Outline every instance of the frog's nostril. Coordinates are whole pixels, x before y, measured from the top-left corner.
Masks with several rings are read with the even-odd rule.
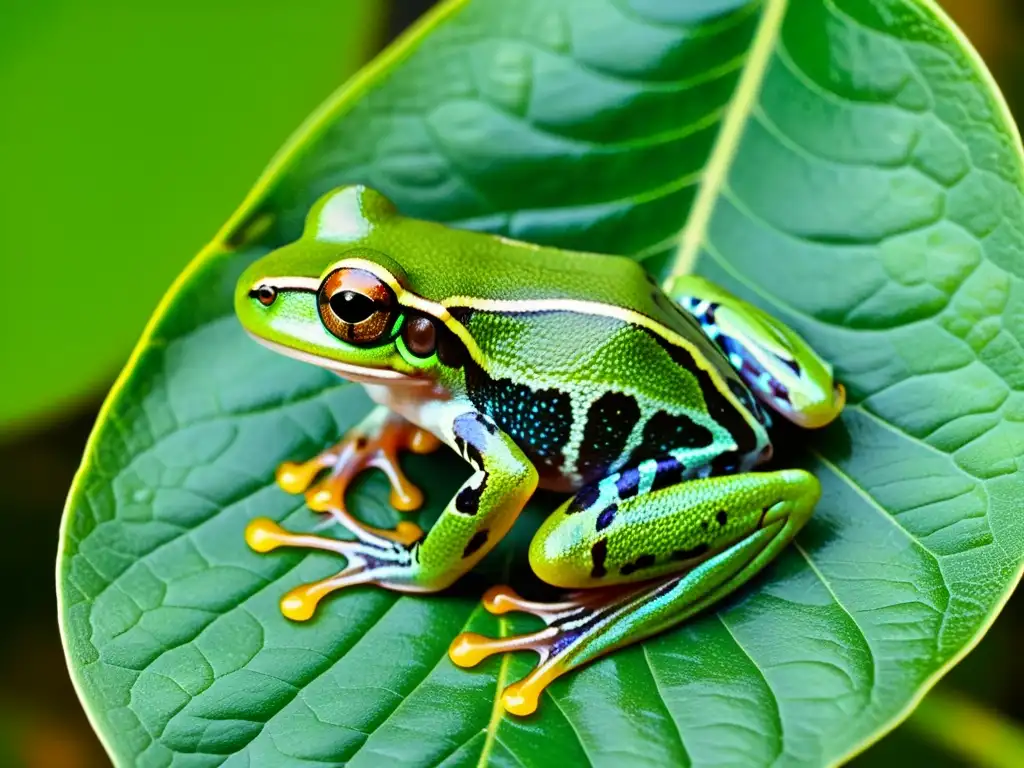
[[[263,306],[270,306],[276,300],[277,292],[275,288],[267,285],[262,285],[250,291],[249,296],[258,300]]]

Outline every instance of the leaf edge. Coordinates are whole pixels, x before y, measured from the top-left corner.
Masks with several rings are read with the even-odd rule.
[[[199,250],[166,290],[146,324],[124,365],[104,398],[83,449],[82,458],[73,478],[61,513],[55,562],[55,587],[57,622],[65,664],[76,696],[94,733],[113,765],[119,765],[120,753],[100,726],[99,705],[94,706],[79,670],[73,660],[66,623],[67,609],[64,598],[65,565],[71,564],[68,553],[69,530],[75,515],[74,508],[83,494],[87,476],[94,467],[98,447],[113,410],[143,354],[148,350],[159,328],[186,284],[210,261],[225,253],[225,247],[249,221],[251,215],[300,154],[302,145],[317,134],[329,118],[336,118],[347,103],[361,94],[396,63],[402,60],[431,29],[459,11],[472,0],[442,0],[344,82],[315,109],[286,140],[269,161],[239,205],[208,243]]]
[[[861,754],[891,733],[908,719],[942,678],[976,648],[991,628],[1024,577],[1024,560],[1018,566],[1015,578],[1007,582],[1006,589],[987,614],[985,622],[979,626],[969,640],[920,684],[917,690],[902,709],[880,725],[876,732],[863,740],[829,765],[833,767],[843,765]],[[987,96],[991,99],[1001,118],[1001,125],[1016,148],[1021,177],[1024,178],[1024,141],[1018,124],[1014,118],[1002,90],[978,51],[946,10],[939,5],[938,0],[906,0],[933,16],[948,32],[964,53],[966,62],[987,90]]]
[[[62,511],[55,565],[55,585],[58,629],[69,677],[90,725],[113,764],[118,765],[118,755],[102,729],[85,690],[84,683],[72,661],[65,620],[66,612],[62,588],[69,530],[73,514],[73,506],[83,492],[86,473],[93,468],[97,445],[116,401],[182,288],[208,261],[217,257],[228,242],[247,224],[252,213],[300,153],[303,143],[316,136],[329,120],[338,117],[349,100],[360,95],[393,66],[407,56],[430,30],[466,6],[472,0],[442,0],[332,93],[297,128],[272,157],[243,200],[216,234],[190,261],[165,292],[103,402],[91,430]],[[903,708],[880,725],[875,732],[827,765],[834,766],[845,764],[888,735],[907,720],[937,683],[981,642],[1024,577],[1024,561],[969,641],[922,682]],[[1001,127],[1016,146],[1021,175],[1024,179],[1024,142],[1002,90],[974,46],[937,0],[902,0],[932,15],[949,33],[965,54],[965,60],[987,91],[1001,117]],[[671,274],[677,274],[692,214],[681,230],[683,237],[671,260]],[[503,716],[493,717],[493,711],[486,730],[489,737],[495,734]],[[766,0],[766,5],[780,4],[783,18],[790,7],[788,0]],[[694,266],[682,261],[684,269]]]

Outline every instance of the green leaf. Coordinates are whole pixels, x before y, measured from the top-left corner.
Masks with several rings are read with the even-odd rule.
[[[379,43],[379,0],[313,0],[300,4],[258,3],[239,13],[237,3],[225,0],[191,3],[163,0],[138,4],[92,2],[88,0],[35,0],[2,3],[0,30],[0,103],[6,119],[0,120],[0,241],[6,289],[0,311],[0,358],[11,375],[0,376],[0,430],[26,425],[104,387],[113,378],[167,286],[238,200],[269,155],[310,109],[369,58]]]
[[[103,410],[67,507],[59,568],[62,626],[74,677],[102,739],[124,765],[353,765],[829,764],[856,753],[904,718],[927,689],[981,637],[1021,575],[1024,430],[1024,211],[1021,140],[978,57],[931,3],[918,0],[709,0],[669,4],[652,0],[473,0],[446,3],[331,99],[282,151],[242,207],[170,292]],[[483,582],[527,577],[520,556],[530,525],[556,501],[544,495],[477,577],[447,595],[415,597],[357,588],[328,601],[311,623],[295,626],[280,616],[276,602],[289,587],[332,573],[340,563],[325,555],[254,555],[241,540],[246,522],[261,514],[312,530],[316,517],[272,484],[279,461],[309,457],[354,424],[368,406],[360,389],[251,344],[232,315],[231,285],[250,260],[297,236],[304,213],[318,195],[343,182],[368,182],[410,214],[544,243],[637,255],[662,275],[674,261],[720,280],[798,328],[835,366],[851,397],[841,423],[786,446],[786,460],[810,466],[822,480],[825,497],[797,545],[718,610],[555,682],[536,716],[517,720],[495,705],[497,689],[524,674],[532,659],[493,659],[476,671],[456,670],[444,650],[460,629],[507,634],[529,625],[485,615],[475,601]],[[412,458],[408,466],[428,492],[427,522],[467,474],[452,455]],[[372,476],[356,490],[355,507],[374,521],[394,520],[382,479]]]

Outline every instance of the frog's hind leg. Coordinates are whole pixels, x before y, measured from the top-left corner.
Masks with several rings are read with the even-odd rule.
[[[555,576],[561,586],[610,586],[579,590],[560,603],[542,604],[523,600],[506,587],[498,587],[485,594],[484,607],[492,613],[525,612],[539,616],[548,627],[527,635],[495,639],[464,632],[450,645],[449,656],[458,666],[474,666],[488,656],[507,651],[534,650],[540,659],[529,675],[504,690],[502,703],[510,713],[524,715],[533,712],[544,689],[556,678],[604,654],[672,627],[731,593],[758,572],[790,542],[810,516],[821,491],[816,478],[801,469],[697,479],[614,503],[598,499],[580,509],[579,496],[557,511],[538,533],[531,548],[531,562],[552,561],[541,568],[541,577]]]
[[[806,428],[822,427],[836,418],[845,404],[845,389],[833,381],[832,368],[793,330],[775,318],[711,282],[694,274],[675,277],[666,288],[668,294],[677,304],[699,322],[706,335],[717,344],[746,385],[759,401],[786,419]]]
[[[394,414],[382,406],[377,406],[338,443],[308,461],[301,463],[285,462],[277,469],[277,481],[281,488],[290,493],[304,493],[309,507],[315,511],[328,513],[361,540],[379,544],[382,538],[409,544],[422,537],[423,531],[414,523],[402,520],[393,531],[378,529],[361,523],[348,512],[345,501],[347,489],[361,473],[373,467],[385,473],[391,485],[391,505],[401,511],[414,511],[422,505],[424,495],[405,475],[399,464],[399,453],[405,449],[415,453],[428,453],[439,448],[440,442],[436,437]]]

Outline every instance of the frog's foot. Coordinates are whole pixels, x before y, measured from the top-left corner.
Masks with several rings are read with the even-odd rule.
[[[258,518],[251,521],[245,532],[246,543],[256,552],[265,553],[283,546],[327,551],[342,555],[347,561],[346,567],[336,574],[320,581],[302,585],[290,591],[280,600],[280,608],[285,617],[297,621],[305,621],[311,618],[320,600],[336,590],[355,585],[373,583],[396,589],[402,588],[389,582],[389,578],[407,572],[414,559],[415,546],[409,546],[400,541],[381,538],[376,541],[342,540],[308,534],[297,534],[286,531],[276,523],[266,518]]]
[[[376,468],[384,472],[391,485],[390,502],[397,510],[409,512],[418,509],[423,501],[423,493],[404,475],[399,463],[399,451],[407,450],[417,453],[428,453],[437,449],[441,443],[434,435],[382,409],[375,409],[365,420],[347,434],[343,440],[312,459],[304,463],[284,462],[277,470],[277,483],[288,493],[305,493],[308,506],[315,511],[328,513],[365,543],[380,545],[383,538],[409,545],[423,536],[423,530],[413,522],[401,521],[394,530],[383,530],[360,523],[346,510],[345,497],[347,489],[362,472],[369,468]],[[325,471],[327,475],[317,482],[317,478]]]
[[[616,619],[616,613],[629,607],[638,594],[651,588],[617,587],[580,591],[569,594],[563,602],[542,603],[525,600],[507,586],[496,586],[485,592],[482,602],[486,610],[493,614],[520,612],[531,614],[543,620],[548,627],[536,632],[496,639],[469,632],[462,633],[455,638],[449,649],[449,658],[460,667],[473,667],[490,656],[506,652],[532,650],[539,655],[538,663],[525,678],[506,687],[502,694],[502,704],[507,711],[516,715],[527,715],[536,711],[541,693],[552,681],[582,663],[578,657],[584,652],[588,638],[595,630]]]

